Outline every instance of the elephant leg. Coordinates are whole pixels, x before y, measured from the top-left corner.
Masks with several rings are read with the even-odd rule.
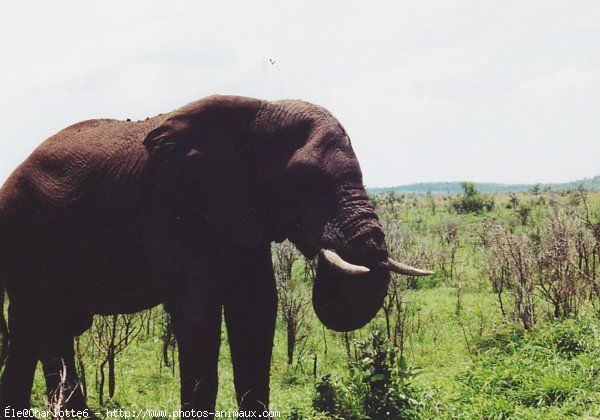
[[[198,410],[214,412],[218,385],[218,376],[217,369],[220,344],[222,307],[220,293],[210,290],[195,293],[188,288],[185,293],[180,294],[177,302],[165,305],[171,316],[172,327],[178,343],[181,384],[181,402],[183,410]]]
[[[0,413],[3,413],[5,408],[9,407],[19,410],[29,408],[31,391],[33,383],[35,370],[37,363],[37,356],[35,350],[37,342],[33,334],[29,335],[16,333],[13,333],[10,338],[6,363],[0,382]]]
[[[245,253],[235,258],[236,264],[233,268],[233,275],[229,280],[224,309],[233,366],[235,387],[238,404],[241,410],[252,410],[260,412],[269,408],[269,379],[277,306],[277,295],[271,260],[270,249],[263,249],[257,253]]]
[[[40,359],[42,363],[46,384],[48,400],[53,408],[61,409],[66,409],[83,410],[87,408],[75,366],[73,342],[73,337],[70,335],[65,335],[53,334],[53,337],[45,337],[43,346],[40,350]]]

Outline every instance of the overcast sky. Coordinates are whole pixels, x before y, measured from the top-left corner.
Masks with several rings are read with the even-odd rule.
[[[79,120],[102,117],[139,119],[165,112],[212,93],[233,94],[269,99],[300,98],[326,107],[340,120],[350,134],[368,186],[387,186],[418,182],[464,180],[506,182],[547,182],[566,181],[600,174],[600,1],[441,1],[343,2],[123,1],[18,1],[0,5],[0,182],[45,138]]]

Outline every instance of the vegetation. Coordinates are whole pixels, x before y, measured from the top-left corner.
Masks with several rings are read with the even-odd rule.
[[[467,184],[458,196],[440,195],[383,194],[372,197],[387,234],[389,250],[396,259],[435,270],[436,274],[426,278],[395,277],[384,306],[374,321],[361,330],[345,334],[329,331],[319,324],[310,306],[314,262],[304,260],[288,242],[274,246],[273,258],[279,290],[280,312],[276,330],[271,387],[272,410],[280,410],[284,419],[505,418],[571,418],[600,417],[600,193],[577,189],[553,193],[537,187],[521,193],[488,195]],[[136,316],[97,318],[91,330],[79,338],[77,345],[77,368],[85,374],[89,404],[100,412],[108,408],[172,410],[178,409],[178,363],[168,319],[160,307]],[[223,332],[220,365],[218,409],[227,410],[235,408],[232,372],[225,328]],[[38,367],[33,394],[34,407],[46,406],[43,377]],[[463,200],[495,203],[478,211],[462,204]]]
[[[550,322],[546,325],[534,328],[530,334],[525,334],[524,330],[517,327],[501,327],[488,338],[480,340],[474,348],[478,355],[471,368],[458,375],[456,379],[460,388],[454,411],[458,417],[515,418],[547,418],[582,417],[586,415],[598,416],[600,399],[599,373],[596,363],[600,355],[600,339],[597,319],[581,317],[557,322]]]
[[[466,182],[462,182],[461,186],[463,189],[463,194],[459,197],[455,198],[451,203],[452,208],[458,213],[481,213],[484,211],[491,211],[494,207],[494,201],[492,197],[482,195],[475,187],[475,183]]]
[[[378,331],[371,333],[368,341],[359,340],[354,343],[355,352],[358,356],[355,360],[351,361],[348,378],[337,383],[332,380],[330,375],[325,375],[316,385],[316,395],[313,399],[313,407],[317,413],[325,414],[329,418],[339,418],[344,419],[355,418],[390,419],[407,418],[417,416],[423,404],[421,400],[423,397],[412,383],[413,378],[418,374],[419,370],[406,364],[404,357],[400,355],[398,347],[391,345]]]
[[[507,193],[525,193],[535,189],[546,192],[558,192],[571,190],[582,186],[586,189],[591,190],[600,190],[600,175],[590,178],[586,178],[572,182],[560,183],[536,184],[511,184],[489,183],[475,183],[475,188],[480,191],[487,194]],[[456,194],[462,191],[461,182],[432,182],[428,183],[419,183],[394,187],[376,188],[369,188],[368,192],[372,194],[384,194],[392,191],[397,194],[424,194],[429,192],[435,194]]]

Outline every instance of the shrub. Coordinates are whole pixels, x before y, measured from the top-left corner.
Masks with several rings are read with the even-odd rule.
[[[320,381],[316,383],[316,395],[313,400],[313,408],[318,412],[334,415],[336,413],[340,411],[338,406],[337,399],[339,392],[339,387],[332,379],[330,374],[329,374],[322,377]]]
[[[464,192],[462,196],[455,198],[451,203],[452,208],[458,213],[481,213],[484,211],[492,211],[494,208],[494,201],[492,197],[483,195],[475,188],[475,184],[470,182],[460,182]]]
[[[333,381],[330,375],[326,375],[316,385],[316,395],[313,401],[313,408],[318,412],[326,414],[331,418],[358,419],[394,419],[415,417],[424,405],[423,400],[425,395],[413,383],[413,378],[419,373],[419,369],[409,366],[403,357],[399,356],[396,348],[388,344],[381,333],[376,331],[372,333],[368,341],[359,341],[355,342],[358,358],[351,362],[350,376],[342,381]]]
[[[367,418],[378,419],[391,419],[406,418],[412,415],[420,405],[418,392],[412,383],[414,376],[418,374],[419,370],[408,365],[403,357],[399,356],[396,348],[387,346],[381,334],[375,332],[371,334],[370,341],[360,341],[356,344],[361,358],[355,362],[352,371],[351,389],[358,393],[364,392],[363,401],[363,409]]]

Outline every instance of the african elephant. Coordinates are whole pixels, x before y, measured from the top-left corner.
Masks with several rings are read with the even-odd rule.
[[[74,365],[73,338],[89,328],[94,314],[131,313],[163,303],[171,317],[179,348],[182,407],[213,411],[217,392],[217,371],[222,313],[228,330],[239,407],[246,410],[263,410],[269,404],[269,376],[277,303],[277,298],[269,244],[289,238],[307,258],[321,255],[313,290],[313,306],[320,320],[331,329],[343,332],[361,327],[375,316],[387,292],[390,270],[414,276],[430,273],[388,259],[382,228],[363,187],[361,171],[345,130],[326,109],[299,100],[269,101],[233,96],[210,96],[169,113],[141,121],[91,120],[72,125],[45,141],[13,172],[0,191],[0,280],[9,297],[9,353],[0,383],[0,407],[28,408],[35,366],[41,360],[49,393],[55,388],[64,362],[72,395],[64,407],[78,409],[85,407]]]

